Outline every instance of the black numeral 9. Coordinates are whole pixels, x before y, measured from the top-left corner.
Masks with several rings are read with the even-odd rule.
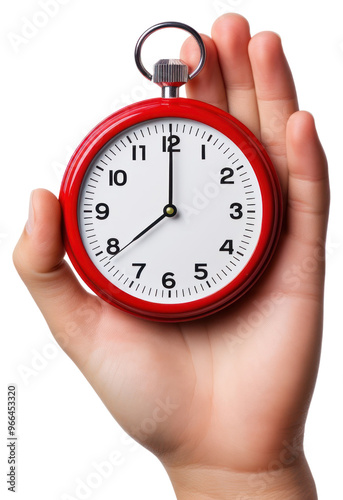
[[[109,215],[109,208],[107,204],[103,203],[100,203],[96,205],[96,212],[99,214],[95,217],[100,220],[105,220]]]

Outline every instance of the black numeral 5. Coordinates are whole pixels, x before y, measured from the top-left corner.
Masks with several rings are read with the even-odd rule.
[[[206,279],[208,275],[208,273],[206,269],[207,265],[206,263],[199,263],[195,264],[195,272],[200,273],[200,274],[194,276],[196,279],[201,280]]]

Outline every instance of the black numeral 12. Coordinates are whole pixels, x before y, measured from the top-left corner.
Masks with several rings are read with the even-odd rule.
[[[176,149],[176,147],[180,142],[180,137],[176,135],[171,135],[169,136],[163,136],[162,139],[162,151],[165,152],[170,152],[174,153],[176,152],[180,152],[180,149]]]

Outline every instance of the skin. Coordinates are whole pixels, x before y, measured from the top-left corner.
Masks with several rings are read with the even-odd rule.
[[[248,22],[240,15],[226,14],[215,21],[210,37],[203,35],[207,50],[207,62],[201,74],[187,85],[188,97],[203,100],[229,112],[244,123],[263,142],[279,175],[286,207],[281,240],[274,258],[263,277],[244,298],[220,313],[198,321],[178,324],[162,324],[145,321],[122,312],[85,291],[64,259],[59,202],[51,192],[39,189],[32,193],[29,219],[14,252],[15,266],[44,316],[55,338],[83,373],[114,417],[126,431],[156,455],[166,468],[179,499],[225,499],[272,498],[317,499],[314,482],[302,449],[304,426],[316,379],[320,355],[323,311],[324,249],[329,203],[329,188],[326,158],[317,135],[312,115],[298,109],[295,87],[278,34],[262,31],[251,38]],[[193,70],[198,60],[198,50],[194,41],[188,38],[183,47],[181,56]]]

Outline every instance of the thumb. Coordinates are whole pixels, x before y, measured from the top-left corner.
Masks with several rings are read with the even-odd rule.
[[[84,289],[63,257],[65,253],[61,231],[61,209],[58,199],[49,191],[42,189],[37,189],[31,193],[29,212],[29,217],[24,230],[15,248],[13,255],[14,264],[18,272],[41,311],[58,343],[72,358],[90,348],[92,335],[99,320],[101,305],[99,300]]]

